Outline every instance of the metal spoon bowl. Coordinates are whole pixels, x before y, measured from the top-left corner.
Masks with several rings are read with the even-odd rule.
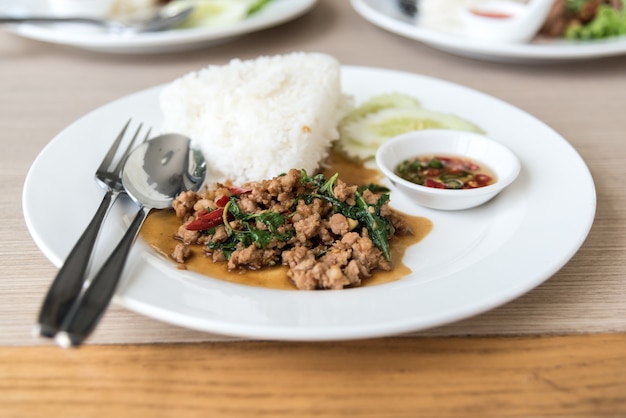
[[[190,148],[190,139],[178,134],[165,134],[150,140],[135,149],[129,156],[124,166],[122,174],[122,182],[128,194],[138,205],[158,209],[169,208],[174,198],[183,191],[200,187],[204,179],[206,171],[206,163],[202,155],[199,151]]]
[[[70,23],[83,24],[100,27],[110,33],[120,34],[154,32],[161,31],[177,26],[190,16],[194,9],[193,6],[179,11],[172,12],[172,9],[165,8],[160,9],[155,13],[140,19],[116,20],[104,19],[82,16],[65,16],[61,17],[45,16],[0,16],[0,24],[37,23]]]
[[[188,190],[198,190],[204,183],[206,172],[206,164],[201,152],[190,149],[190,138],[177,134],[167,134],[152,139],[137,147],[126,160],[122,174],[122,180],[127,193],[140,207],[124,236],[78,300],[70,309],[56,336],[57,343],[62,347],[77,346],[93,331],[109,304],[114,294],[130,250],[144,221],[151,210],[170,208],[173,200],[180,192]]]

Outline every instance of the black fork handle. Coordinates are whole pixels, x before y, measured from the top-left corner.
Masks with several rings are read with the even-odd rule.
[[[107,309],[109,304],[113,297],[123,271],[128,255],[142,225],[151,209],[143,206],[138,211],[123,237],[100,269],[93,278],[86,289],[70,308],[64,320],[56,337],[59,344],[64,347],[79,346],[93,331]]]
[[[73,302],[77,299],[84,285],[87,269],[92,258],[93,250],[104,220],[120,193],[115,191],[107,191],[93,218],[70,252],[61,268],[54,279],[46,295],[38,317],[38,334],[43,337],[51,338],[55,336],[65,316]]]

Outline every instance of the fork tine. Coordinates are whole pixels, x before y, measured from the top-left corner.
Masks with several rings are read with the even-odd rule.
[[[129,119],[108,151],[98,169],[100,171],[108,170],[116,154],[122,140],[131,121],[131,119]]]
[[[115,174],[116,173],[120,173],[123,165],[126,159],[126,157],[135,146],[135,143],[138,137],[143,125],[141,122],[131,140],[124,151],[124,152],[117,163],[114,169]]]

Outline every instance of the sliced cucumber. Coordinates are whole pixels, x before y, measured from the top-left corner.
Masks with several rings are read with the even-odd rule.
[[[390,138],[410,131],[428,129],[453,129],[477,132],[483,132],[481,128],[470,122],[455,115],[432,111],[421,107],[416,99],[399,94],[378,96],[348,114],[341,122],[339,126],[340,138],[338,146],[343,153],[350,158],[361,160],[365,160],[373,158],[378,147],[385,141]]]
[[[249,15],[256,13],[265,7],[271,0],[255,0],[250,4],[248,12]]]
[[[383,109],[394,108],[415,108],[420,107],[420,102],[416,99],[407,95],[399,93],[388,93],[373,97],[349,113],[346,117],[350,119],[355,118],[359,118],[379,111]]]
[[[376,113],[384,109],[393,108],[417,108],[421,106],[418,100],[412,97],[398,93],[390,93],[373,97],[358,107],[349,112],[340,122],[339,129],[341,132],[342,127],[371,114]]]
[[[420,108],[420,102],[416,98],[400,93],[387,93],[372,97],[358,107],[347,113],[338,125],[338,129],[340,136],[340,140],[338,144],[338,150],[343,152],[347,157],[362,160],[370,158],[372,154],[372,150],[368,147],[360,144],[356,139],[359,136],[353,137],[352,129],[354,125],[359,123],[362,119],[386,109],[401,108]]]
[[[178,28],[212,27],[218,27],[231,25],[245,19],[248,15],[250,8],[257,2],[250,0],[174,0],[165,7],[174,11],[179,11],[194,6],[192,13]]]

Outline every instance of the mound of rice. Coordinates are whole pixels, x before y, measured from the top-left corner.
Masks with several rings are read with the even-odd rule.
[[[230,181],[234,184],[271,178],[294,168],[312,173],[327,155],[332,141],[338,138],[337,125],[342,116],[345,102],[340,87],[340,65],[336,59],[323,53],[297,53],[246,60],[236,59],[224,66],[210,66],[177,79],[162,91],[160,104],[164,115],[163,132],[179,132],[192,138],[192,143],[201,149],[208,163],[211,181]]]

